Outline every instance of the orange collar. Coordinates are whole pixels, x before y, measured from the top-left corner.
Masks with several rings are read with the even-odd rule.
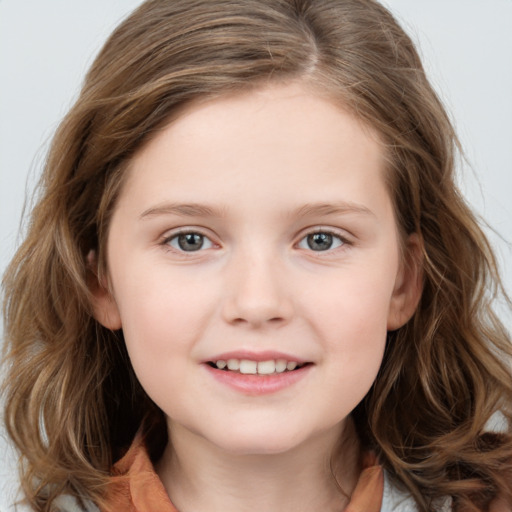
[[[161,481],[158,476],[150,459],[141,436],[137,436],[126,455],[114,465],[112,482],[107,499],[108,506],[104,511],[143,512],[178,512],[170,500]],[[375,456],[368,454],[364,458],[362,471],[350,501],[343,512],[377,512],[381,510],[384,482],[383,470],[377,463]]]

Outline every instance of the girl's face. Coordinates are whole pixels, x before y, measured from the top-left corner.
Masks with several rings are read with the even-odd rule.
[[[342,430],[344,420],[367,393],[377,374],[384,351],[387,330],[397,328],[409,318],[416,306],[420,286],[414,266],[403,264],[392,204],[385,184],[383,148],[375,134],[337,106],[297,84],[276,86],[193,105],[177,120],[166,127],[134,157],[111,222],[107,251],[111,296],[101,287],[96,290],[96,318],[112,330],[122,327],[130,358],[141,385],[166,415],[174,443],[183,432],[211,446],[235,453],[280,453]],[[404,243],[405,253],[418,251],[415,237]]]

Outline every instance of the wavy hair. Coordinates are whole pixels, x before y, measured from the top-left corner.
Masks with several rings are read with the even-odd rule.
[[[455,161],[460,149],[449,118],[426,77],[414,45],[389,12],[374,0],[151,0],[144,3],[113,32],[88,72],[79,98],[57,130],[48,155],[25,239],[4,276],[4,307],[7,369],[5,418],[8,432],[22,455],[21,480],[27,501],[35,511],[51,511],[54,498],[64,492],[102,505],[113,462],[119,458],[141,426],[146,431],[152,457],[158,457],[167,441],[162,412],[152,403],[135,378],[120,332],[109,332],[93,319],[87,257],[92,249],[98,253],[100,275],[105,269],[105,247],[110,218],[123,183],[125,170],[133,155],[187,104],[278,81],[306,80],[380,133],[387,157],[389,189],[402,233],[418,233],[424,244],[424,291],[415,315],[405,326],[389,334],[382,368],[371,390],[353,414],[364,447],[375,450],[396,483],[409,489],[422,512],[434,511],[437,498],[452,496],[456,511],[485,510],[498,494],[512,505],[512,388],[510,335],[493,312],[492,300],[503,291],[491,248],[455,184]],[[488,432],[485,425],[498,410],[507,420],[502,432]]]

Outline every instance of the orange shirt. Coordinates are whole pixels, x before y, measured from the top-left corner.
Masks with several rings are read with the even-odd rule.
[[[123,458],[114,465],[113,472],[114,480],[107,499],[110,510],[128,512],[178,512],[171,502],[149,458],[142,439],[138,437]],[[375,457],[369,456],[365,457],[364,467],[349,503],[343,512],[379,512],[381,508],[384,484],[383,470],[376,462]]]

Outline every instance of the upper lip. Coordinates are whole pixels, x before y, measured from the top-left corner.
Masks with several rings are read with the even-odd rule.
[[[249,360],[259,362],[273,360],[283,360],[296,362],[299,364],[303,364],[310,361],[300,357],[286,353],[272,350],[260,351],[237,350],[237,351],[224,352],[214,356],[204,361],[205,362],[215,362],[221,360],[226,361],[230,359]]]

